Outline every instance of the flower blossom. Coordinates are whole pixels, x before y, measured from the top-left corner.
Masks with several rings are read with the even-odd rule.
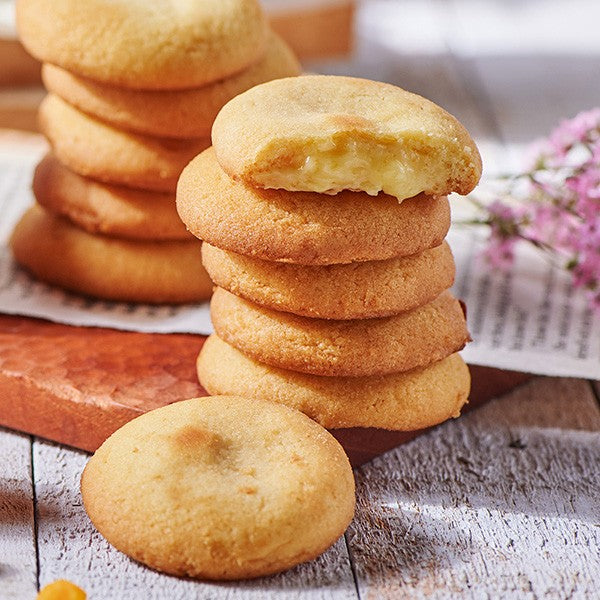
[[[488,245],[483,254],[488,263],[497,268],[505,269],[513,263],[516,243],[525,241],[559,256],[571,274],[573,286],[587,290],[590,306],[600,311],[600,107],[580,113],[572,119],[563,121],[544,139],[535,141],[529,154],[529,167],[523,172],[502,180],[505,190],[490,204],[474,201],[484,215],[478,222],[490,226]]]

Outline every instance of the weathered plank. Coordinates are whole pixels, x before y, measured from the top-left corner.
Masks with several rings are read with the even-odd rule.
[[[0,599],[5,600],[24,600],[35,596],[37,589],[37,567],[35,537],[33,492],[31,472],[31,437],[0,429]]]
[[[249,600],[263,598],[267,595],[278,600],[312,599],[351,600],[357,596],[346,548],[343,538],[330,550],[317,560],[274,577],[239,583],[207,583],[180,579],[160,574],[132,561],[111,547],[94,529],[84,512],[79,491],[79,477],[88,457],[85,453],[66,449],[52,443],[36,441],[34,445],[34,459],[38,505],[38,528],[41,586],[58,578],[67,578],[83,588],[93,600],[137,599],[152,600],[190,600],[194,598],[228,600]]]
[[[600,572],[600,412],[588,383],[581,380],[536,379],[521,389],[380,458],[357,471],[358,512],[347,536],[362,598],[542,598],[590,598],[597,594]]]

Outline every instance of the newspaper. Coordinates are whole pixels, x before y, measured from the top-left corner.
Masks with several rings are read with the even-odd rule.
[[[485,241],[485,230],[454,224],[448,238],[457,262],[457,278],[453,292],[467,304],[467,318],[473,341],[462,353],[468,363],[545,375],[566,376],[600,379],[600,317],[590,310],[583,295],[573,289],[567,274],[527,246],[519,247],[515,266],[507,273],[494,272],[477,257]],[[32,316],[74,325],[107,327],[144,332],[209,334],[212,330],[207,304],[163,307],[96,301],[67,293],[32,279],[14,263],[7,242],[14,224],[33,201],[30,186],[33,168],[46,147],[36,135],[12,144],[3,137],[0,146],[0,312]],[[468,217],[466,201],[457,198],[452,201],[456,221]]]
[[[583,293],[575,290],[571,284],[569,274],[535,249],[525,244],[517,247],[515,265],[507,272],[493,271],[481,258],[481,251],[485,244],[486,229],[459,225],[455,222],[448,237],[457,264],[457,277],[453,292],[467,305],[467,319],[473,342],[466,347],[462,354],[467,363],[545,375],[578,377],[600,379],[600,315],[590,308]],[[454,221],[466,220],[467,212],[461,209],[459,198],[454,204]]]

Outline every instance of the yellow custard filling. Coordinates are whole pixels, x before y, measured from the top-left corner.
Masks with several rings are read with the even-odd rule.
[[[252,179],[259,187],[284,189],[291,191],[311,191],[328,194],[335,194],[343,190],[363,191],[370,195],[376,195],[382,191],[401,200],[414,196],[422,192],[437,193],[436,188],[445,184],[448,178],[448,163],[444,160],[443,153],[418,143],[401,145],[396,142],[379,142],[351,139],[342,139],[291,145],[287,145],[285,154],[278,156],[271,154],[253,174]]]

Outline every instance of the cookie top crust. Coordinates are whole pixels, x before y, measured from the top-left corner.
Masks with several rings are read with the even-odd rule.
[[[242,70],[260,58],[264,52],[267,38],[267,24],[258,0],[154,0],[150,2],[136,0],[18,0],[17,5],[17,26],[20,38],[30,53],[41,61],[55,64],[75,73],[103,82],[136,89],[179,89],[195,87],[224,78]]]
[[[188,399],[150,412],[129,422],[110,437],[91,458],[82,475],[81,489],[86,510],[97,529],[116,548],[155,569],[173,574],[212,579],[236,579],[271,574],[316,557],[342,534],[352,517],[354,508],[354,480],[347,457],[338,442],[323,428],[298,411],[271,402],[228,396]]]
[[[481,175],[481,160],[477,147],[465,128],[451,115],[431,101],[389,84],[350,77],[316,75],[282,79],[257,86],[235,98],[222,109],[214,123],[212,137],[218,161],[229,175],[258,187],[335,194],[342,190],[363,191],[374,196],[382,191],[401,200],[423,193],[430,195],[467,194],[475,187]]]
[[[210,148],[191,161],[180,177],[177,190],[177,206],[180,217],[193,234],[217,247],[245,255],[269,260],[309,265],[338,264],[386,259],[394,257],[411,255],[442,244],[450,225],[450,207],[446,197],[417,196],[399,204],[395,198],[381,194],[374,198],[364,193],[344,191],[332,197],[312,192],[290,192],[283,190],[263,190],[232,179],[220,167],[215,158],[214,149]]]

